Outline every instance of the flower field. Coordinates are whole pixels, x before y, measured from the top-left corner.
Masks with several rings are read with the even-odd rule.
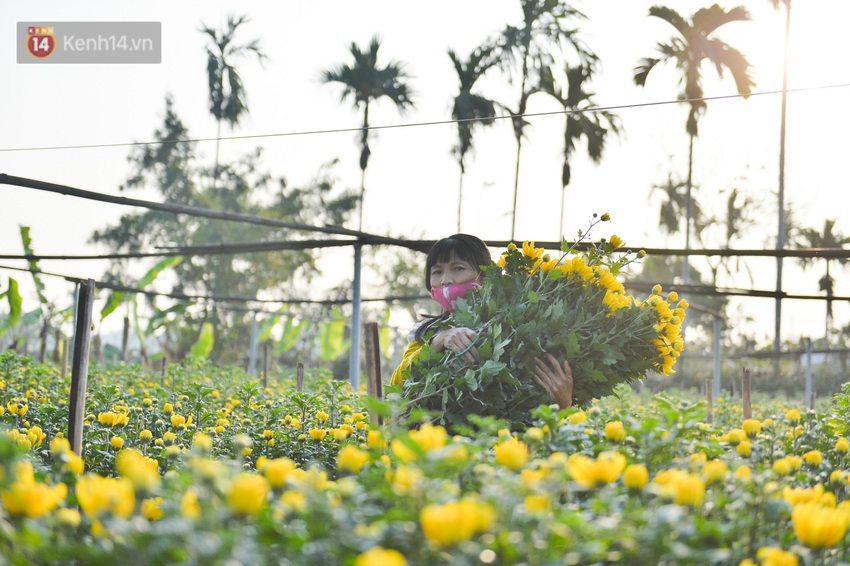
[[[369,413],[384,412],[387,420],[401,409],[391,401],[383,406],[349,391],[348,385],[314,372],[300,394],[287,378],[266,389],[237,370],[172,366],[165,377],[133,367],[93,370],[89,377],[83,458],[69,451],[66,439],[69,384],[53,369],[9,353],[0,355],[1,422],[6,432],[0,435],[0,563],[29,564],[103,563],[122,560],[129,564],[341,564],[361,566],[403,564],[847,564],[850,500],[847,428],[850,386],[822,411],[807,411],[767,399],[753,406],[753,418],[744,421],[739,404],[717,399],[711,423],[704,402],[676,394],[641,397],[625,387],[583,409],[575,407],[556,413],[546,405],[536,410],[535,427],[511,431],[494,419],[477,420],[475,429],[452,437],[440,426],[372,425]]]

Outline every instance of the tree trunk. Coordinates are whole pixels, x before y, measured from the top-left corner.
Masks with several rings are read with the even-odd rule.
[[[215,160],[213,172],[213,188],[215,188],[217,184],[218,176],[220,148],[221,134],[221,120],[218,118],[217,123],[216,149],[215,152]]]
[[[827,296],[826,303],[825,329],[824,344],[825,349],[829,349],[830,324],[832,316],[832,299],[833,293],[830,272],[830,261],[826,260],[826,292]]]
[[[463,162],[463,157],[461,157],[459,162],[460,164],[460,175],[459,188],[458,209],[457,232],[461,234],[461,218],[462,206],[463,184],[465,170]]]
[[[42,329],[40,335],[39,360],[39,364],[44,364],[46,357],[47,342],[47,338],[49,331],[49,323],[46,318],[43,323]]]
[[[512,217],[511,228],[511,240],[515,239],[516,214],[518,197],[518,186],[520,165],[521,143],[521,137],[517,137],[516,165],[515,170],[515,181],[513,197]]]
[[[525,88],[527,83],[528,69],[527,54],[523,59],[521,87],[521,94],[518,109],[518,115],[512,119],[512,124],[514,128],[514,132],[517,142],[517,147],[513,201],[511,229],[511,240],[515,240],[515,235],[516,215],[518,199],[518,190],[520,163],[522,132],[522,122],[526,107],[526,93]],[[526,54],[528,49],[526,45]]]
[[[692,197],[692,185],[693,153],[694,137],[691,133],[689,144],[688,169],[686,188],[686,207],[685,246],[686,251],[690,249],[690,233],[693,214]],[[690,277],[689,256],[685,255],[683,258],[683,265],[682,276],[684,285],[688,285]]]
[[[61,329],[57,327],[55,334],[55,346],[53,354],[53,359],[54,363],[59,364],[61,360],[61,350],[62,338]]]
[[[363,216],[365,192],[365,173],[368,162],[368,123],[369,105],[367,101],[364,107],[364,112],[363,127],[361,137],[361,157],[360,161],[361,173],[361,183],[360,204],[358,230],[362,232],[363,226]],[[366,153],[365,158],[364,157],[364,152]]]

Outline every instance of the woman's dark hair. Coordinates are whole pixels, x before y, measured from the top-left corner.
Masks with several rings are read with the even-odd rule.
[[[430,276],[431,269],[435,264],[448,262],[455,258],[467,262],[480,272],[482,268],[491,264],[492,260],[489,249],[481,239],[468,234],[456,234],[437,241],[430,249],[427,257],[425,269],[425,287],[431,291]],[[423,341],[426,333],[433,324],[451,315],[447,312],[440,315],[427,317],[413,332],[414,340]]]
[[[453,257],[466,262],[481,272],[482,266],[488,266],[492,261],[489,249],[481,239],[468,234],[456,234],[437,241],[430,249],[427,258],[425,268],[425,287],[431,291],[430,276],[431,269],[435,264],[449,262]]]

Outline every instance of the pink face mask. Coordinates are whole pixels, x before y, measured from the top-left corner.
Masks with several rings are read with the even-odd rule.
[[[477,280],[473,280],[462,284],[439,287],[432,287],[431,292],[432,298],[446,311],[454,312],[455,308],[456,299],[466,296],[468,291],[479,286]]]

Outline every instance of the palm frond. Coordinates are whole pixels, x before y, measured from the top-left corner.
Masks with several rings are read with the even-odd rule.
[[[671,24],[683,37],[687,38],[690,35],[691,27],[685,19],[674,9],[663,6],[656,5],[651,7],[649,10],[649,16],[657,17]]]
[[[719,76],[723,77],[723,71],[724,67],[729,69],[736,83],[738,93],[744,95],[750,95],[755,84],[750,72],[751,65],[747,59],[740,51],[717,39],[711,39],[706,42],[706,58],[714,64]]]
[[[716,4],[708,8],[703,8],[695,12],[692,18],[694,35],[705,37],[709,36],[721,26],[728,23],[736,21],[750,21],[751,17],[748,11],[742,5],[728,10],[728,11]]]

